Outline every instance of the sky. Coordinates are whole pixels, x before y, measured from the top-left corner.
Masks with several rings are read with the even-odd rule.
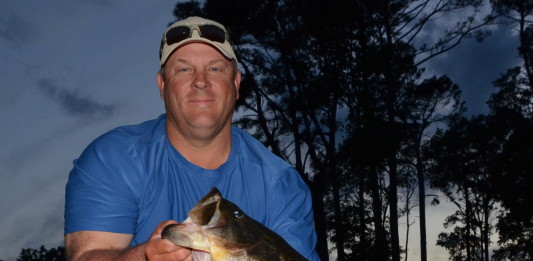
[[[173,21],[172,11],[177,0],[144,1],[140,0],[119,0],[115,1],[95,0],[0,0],[0,7],[0,255],[0,259],[14,261],[22,248],[57,247],[63,243],[64,189],[73,161],[91,141],[108,130],[121,125],[135,124],[152,119],[165,111],[158,92],[155,77],[159,67],[158,54],[161,36],[169,22]],[[427,64],[427,71],[438,75],[447,74],[463,89],[463,96],[471,114],[487,112],[485,101],[495,89],[490,83],[517,61],[517,38],[508,30],[498,30],[482,44],[471,40]],[[445,206],[437,208],[428,206],[428,249],[430,260],[447,260],[445,249],[434,246],[436,234],[441,231],[445,215],[451,210]],[[410,257],[414,257],[418,254],[416,235],[411,235]]]

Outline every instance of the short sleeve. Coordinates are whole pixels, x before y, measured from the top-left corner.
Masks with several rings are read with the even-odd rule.
[[[120,233],[134,234],[137,220],[138,206],[137,192],[133,189],[139,181],[138,177],[139,167],[134,159],[136,155],[133,143],[124,142],[119,136],[107,133],[89,145],[78,159],[74,161],[74,166],[70,173],[66,187],[65,200],[65,234],[80,231],[102,231]]]
[[[272,222],[272,230],[281,236],[294,248],[310,261],[320,260],[315,250],[317,238],[314,226],[314,218],[312,208],[312,198],[308,187],[294,168],[288,168],[279,178],[271,195],[271,210],[270,219]]]

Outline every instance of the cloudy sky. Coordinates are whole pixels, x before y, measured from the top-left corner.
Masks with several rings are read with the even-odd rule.
[[[63,238],[63,218],[64,188],[73,161],[94,138],[116,126],[137,123],[157,117],[164,109],[155,84],[155,75],[158,69],[158,49],[162,32],[173,19],[172,12],[177,0],[160,0],[156,1],[128,0],[107,1],[103,0],[0,0],[0,9],[0,227],[0,259],[14,261],[21,248],[36,248],[43,244],[49,248],[61,245]],[[490,83],[516,61],[516,38],[507,30],[499,30],[483,43],[468,42],[452,52],[433,61],[428,68],[430,72],[447,74],[462,87],[470,113],[486,112],[485,101],[494,89]],[[428,247],[431,260],[446,260],[445,250],[434,246],[435,234],[442,230],[442,208],[434,211],[429,207],[428,218],[433,227],[429,229]],[[418,254],[415,249],[410,256]]]

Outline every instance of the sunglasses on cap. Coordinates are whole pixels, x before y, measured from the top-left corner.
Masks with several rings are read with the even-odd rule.
[[[202,25],[183,25],[171,28],[165,35],[167,45],[171,45],[192,37],[193,30],[197,30],[200,36],[201,37],[214,42],[224,43],[228,38],[225,30],[215,25],[207,24]]]

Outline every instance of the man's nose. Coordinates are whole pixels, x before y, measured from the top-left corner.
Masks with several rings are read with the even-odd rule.
[[[202,89],[206,88],[210,86],[207,74],[204,70],[200,70],[195,73],[194,86],[194,88]]]

